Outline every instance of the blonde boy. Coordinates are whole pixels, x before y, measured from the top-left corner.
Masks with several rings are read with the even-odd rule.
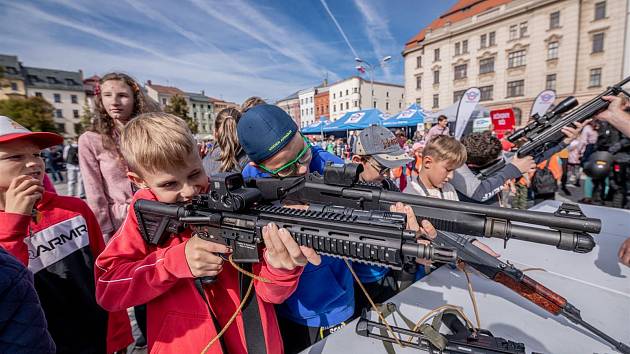
[[[164,113],[147,113],[139,116],[126,125],[121,135],[121,151],[128,164],[130,180],[141,188],[134,196],[127,219],[97,260],[97,300],[105,309],[121,309],[147,303],[147,328],[149,351],[166,353],[199,353],[227,323],[241,301],[241,284],[239,274],[230,264],[224,264],[221,254],[230,253],[227,247],[192,236],[189,229],[174,235],[158,246],[148,246],[141,236],[133,207],[137,199],[155,200],[166,203],[187,202],[197,195],[207,191],[209,185],[194,139],[183,119]],[[254,273],[268,279],[271,283],[255,282],[256,294],[243,311],[251,304],[259,311],[258,324],[246,323],[241,315],[228,327],[223,336],[210,347],[209,353],[247,353],[253,343],[247,343],[253,328],[262,328],[262,332],[253,335],[263,339],[266,353],[282,353],[282,344],[273,305],[284,301],[295,289],[303,267],[309,260],[316,263],[320,260],[312,249],[300,248],[285,230],[270,224],[261,229],[267,247],[262,262],[253,266]],[[195,277],[216,276],[215,283],[203,287],[202,295],[195,286]]]
[[[454,188],[449,182],[453,175],[453,171],[462,165],[467,160],[467,155],[465,147],[456,139],[447,135],[437,135],[427,143],[423,150],[422,161],[422,167],[418,173],[418,176],[411,182],[410,187],[405,193],[450,200],[458,200],[457,194]]]

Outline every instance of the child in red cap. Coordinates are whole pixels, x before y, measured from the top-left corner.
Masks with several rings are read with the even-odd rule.
[[[64,138],[56,134],[45,132],[32,132],[5,116],[0,116],[0,204],[0,245],[26,265],[34,275],[36,289],[42,305],[48,326],[58,352],[71,353],[110,353],[123,349],[132,342],[129,320],[124,311],[108,313],[97,305],[95,296],[94,261],[104,247],[102,235],[93,213],[85,203],[78,198],[61,196],[44,190],[43,181],[45,174],[44,163],[40,155],[42,149],[62,143]]]

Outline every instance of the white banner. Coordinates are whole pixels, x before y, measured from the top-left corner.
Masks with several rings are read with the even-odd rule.
[[[555,91],[551,90],[544,90],[540,92],[534,101],[532,107],[530,114],[530,117],[536,114],[542,117],[551,106],[556,99],[556,95]]]
[[[456,117],[455,138],[460,139],[466,127],[475,108],[480,100],[480,91],[477,87],[472,87],[467,90],[462,96],[459,101],[457,113]]]

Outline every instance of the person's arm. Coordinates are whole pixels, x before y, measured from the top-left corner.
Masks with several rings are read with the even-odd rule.
[[[140,234],[134,212],[131,209],[129,215],[122,226],[111,239],[107,246],[95,261],[96,299],[100,306],[109,311],[117,311],[124,310],[130,307],[146,303],[168,291],[181,278],[194,278],[187,263],[185,251],[187,241],[171,247],[156,249],[148,246]]]
[[[33,275],[19,262],[4,250],[0,248],[0,341],[3,351],[9,353],[23,352],[52,353],[56,352],[55,344],[47,328],[46,320],[36,291],[34,287]]]
[[[0,246],[12,254],[26,266],[28,266],[28,247],[24,241],[25,237],[29,234],[29,226],[32,216],[33,208],[36,202],[42,198],[44,191],[40,181],[27,175],[22,175],[13,179],[10,184],[5,193],[5,202],[4,211],[0,212]]]
[[[510,179],[515,178],[519,178],[523,173],[513,163],[509,163],[494,174],[482,180],[470,170],[466,163],[454,171],[453,178],[450,182],[457,191],[471,199],[480,202],[485,202],[500,192],[505,182]]]
[[[104,234],[112,234],[115,230],[108,201],[105,195],[104,185],[105,185],[104,177],[101,173],[99,160],[97,158],[97,152],[95,146],[87,134],[82,134],[79,139],[79,147],[78,151],[80,168],[85,190],[86,200],[88,204],[94,213],[101,229]]]
[[[620,131],[623,135],[630,136],[630,113],[626,111],[630,105],[630,104],[623,94],[618,96],[605,96],[601,98],[610,102],[608,109],[598,114],[597,119],[608,122]]]
[[[620,263],[621,263],[629,267],[630,267],[630,238],[627,238],[622,244],[619,250],[618,255]]]
[[[130,322],[126,310],[108,312],[107,347],[107,353],[116,352],[125,348],[133,342]],[[94,214],[88,206],[81,201],[81,213],[86,221],[90,243],[89,244],[94,260],[101,254],[105,247],[105,245],[99,225]]]

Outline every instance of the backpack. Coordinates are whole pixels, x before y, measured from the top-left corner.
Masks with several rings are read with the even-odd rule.
[[[79,147],[74,146],[70,146],[68,150],[66,161],[67,164],[70,164],[78,166],[79,165],[78,148]]]
[[[532,179],[531,183],[531,187],[535,194],[548,194],[557,192],[558,186],[557,181],[548,167],[549,163],[549,160],[547,160],[543,169],[537,169]]]

